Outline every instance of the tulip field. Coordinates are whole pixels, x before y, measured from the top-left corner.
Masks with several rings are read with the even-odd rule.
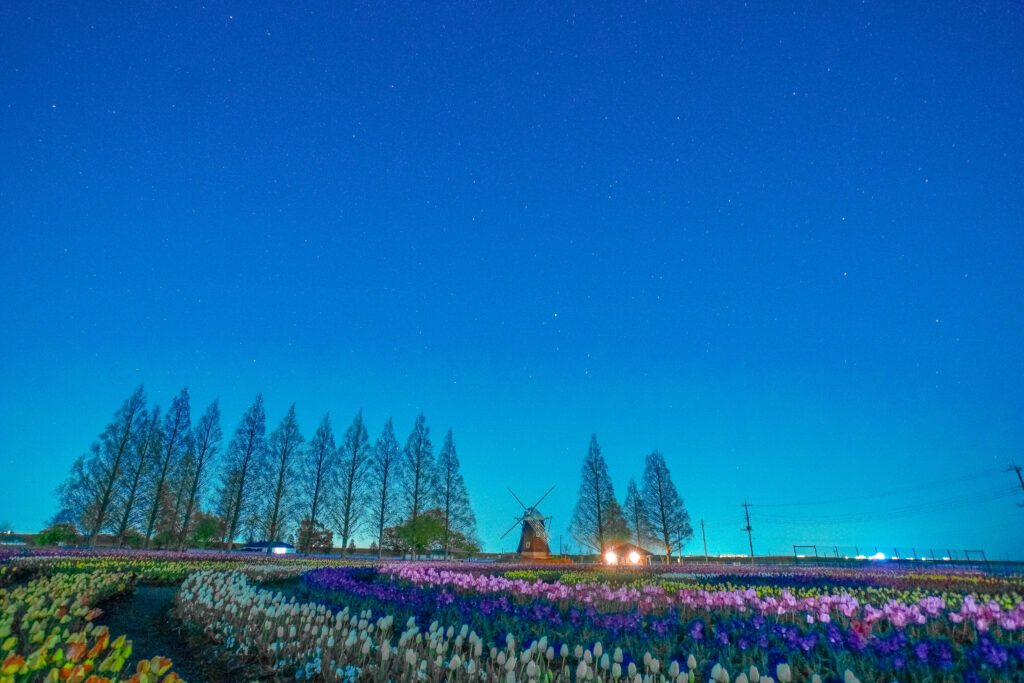
[[[620,681],[635,683],[818,681],[1024,681],[1024,578],[926,563],[911,567],[874,563],[852,568],[684,564],[638,568],[438,562],[345,562],[338,560],[257,557],[235,553],[128,552],[55,549],[0,555],[0,683],[36,681],[174,683],[183,680],[163,653],[136,651],[145,634],[112,632],[102,623],[106,601],[132,592],[139,583],[159,583],[176,591],[170,618],[218,651],[253,663],[264,674],[260,680],[491,682]]]

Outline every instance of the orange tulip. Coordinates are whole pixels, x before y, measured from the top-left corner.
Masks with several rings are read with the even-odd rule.
[[[99,637],[93,647],[89,651],[88,655],[91,659],[95,657],[106,648],[109,642],[109,635],[106,633]]]
[[[13,654],[6,657],[0,669],[4,675],[12,675],[18,671],[24,664],[25,662],[24,656]]]
[[[170,669],[172,665],[172,661],[166,657],[158,656],[152,659],[152,669],[155,670],[158,675],[162,675]]]
[[[68,661],[73,662],[77,661],[85,655],[86,649],[85,643],[81,642],[75,642],[70,644],[69,644],[66,650],[65,656]]]

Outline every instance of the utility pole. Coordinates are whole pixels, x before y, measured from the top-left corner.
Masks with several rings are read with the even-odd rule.
[[[1021,466],[1016,465],[1013,461],[1007,471],[1012,471],[1016,472],[1019,481],[1023,492],[1024,490],[1024,475],[1022,475],[1022,470]],[[1024,503],[1018,503],[1018,507],[1024,507]]]
[[[751,565],[754,563],[754,556],[752,544],[752,527],[750,523],[749,510],[750,505],[746,500],[742,506],[745,510],[746,526],[741,530],[745,530],[748,534],[748,539],[750,550]]]
[[[705,523],[702,518],[700,521],[704,549],[705,561],[706,564],[709,564],[709,559],[707,550],[705,528]]]

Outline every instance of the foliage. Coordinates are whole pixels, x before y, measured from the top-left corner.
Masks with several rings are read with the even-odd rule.
[[[370,506],[370,525],[376,536],[374,547],[379,551],[387,547],[385,539],[385,530],[400,522],[398,489],[402,452],[395,436],[392,420],[388,419],[374,446],[368,475]]]
[[[265,427],[265,414],[262,395],[260,393],[244,415],[236,430],[226,453],[221,478],[221,515],[227,521],[224,540],[231,548],[240,530],[240,525],[253,517],[253,484],[261,474],[259,468],[264,458],[266,450]]]
[[[264,492],[264,498],[267,502],[262,531],[266,539],[272,541],[281,541],[290,529],[297,503],[295,485],[298,474],[297,469],[301,445],[304,440],[299,428],[295,412],[295,407],[293,403],[286,415],[271,435],[266,453],[268,459],[261,469],[266,475],[261,487]]]
[[[170,500],[172,480],[175,476],[190,442],[191,418],[189,393],[186,387],[173,400],[170,409],[164,417],[162,431],[163,441],[161,445],[159,456],[152,469],[152,477],[149,486],[149,511],[144,533],[145,538],[149,541],[158,529],[164,531],[163,543],[157,543],[162,546],[174,532],[173,506]]]
[[[651,541],[655,540],[653,527],[646,507],[635,480],[630,479],[624,504],[624,514],[630,531],[632,543],[640,547],[646,547]]]
[[[457,548],[464,553],[466,544],[476,545],[472,540],[475,535],[476,522],[462,475],[451,430],[449,429],[445,437],[437,465],[438,474],[437,491],[438,502],[444,525],[444,531],[440,541],[446,559],[454,554]]]
[[[323,510],[332,508],[334,486],[337,476],[338,461],[335,442],[329,413],[322,419],[304,455],[302,463],[302,480],[305,491],[305,498],[308,515],[302,523],[310,525],[315,529],[323,526],[320,522]],[[308,532],[304,536],[300,525],[298,548],[306,552],[311,552],[314,539]],[[327,549],[333,545],[333,534]]]
[[[144,410],[139,419],[139,424],[132,438],[131,450],[126,454],[124,474],[117,484],[112,513],[118,522],[114,534],[119,545],[127,544],[137,548],[142,542],[141,535],[135,528],[144,524],[145,512],[146,481],[150,477],[161,446],[162,434],[160,423],[160,410],[155,406],[151,412]]]
[[[73,524],[65,522],[55,524],[41,531],[35,538],[36,545],[43,546],[57,546],[63,543],[74,543],[78,538],[78,534]]]
[[[300,524],[298,534],[298,541],[297,546],[306,552],[319,553],[329,553],[333,548],[333,532],[320,523],[312,523],[310,518],[306,517]]]
[[[183,473],[182,484],[187,492],[179,533],[179,548],[184,547],[191,531],[191,538],[194,543],[204,535],[197,533],[199,528],[193,529],[195,517],[200,505],[209,471],[219,450],[222,434],[218,401],[214,400],[207,409],[194,429],[191,439],[194,450],[194,457],[189,468]],[[207,538],[201,545],[207,545],[213,538]]]
[[[336,511],[336,523],[341,535],[343,557],[348,551],[348,544],[365,520],[364,508],[366,507],[366,484],[365,475],[369,464],[371,449],[361,411],[360,409],[345,434],[340,448],[339,485],[340,498]]]
[[[621,509],[615,498],[613,486],[607,467],[594,433],[591,438],[587,455],[583,462],[577,503],[574,509],[570,530],[574,538],[580,545],[602,553],[607,546],[628,540],[629,531]]]
[[[444,538],[445,528],[441,513],[432,514],[424,513],[415,518],[409,520],[395,529],[395,534],[405,547],[410,548],[416,555],[422,555],[428,550],[440,544]]]
[[[679,544],[684,544],[693,534],[689,516],[677,491],[664,458],[660,451],[656,450],[646,457],[643,479],[643,498],[651,524],[653,535],[659,539],[665,551],[666,563],[670,561],[673,547]]]
[[[145,396],[143,387],[139,386],[123,403],[97,441],[93,443],[88,454],[81,456],[74,462],[71,472],[58,489],[61,508],[60,521],[71,521],[85,528],[90,545],[102,531],[111,527],[118,485],[122,480],[133,445],[133,441],[145,410]]]
[[[414,520],[427,509],[432,506],[435,494],[436,475],[431,442],[429,438],[429,430],[425,422],[425,416],[420,413],[408,438],[403,453],[403,493],[407,519]]]

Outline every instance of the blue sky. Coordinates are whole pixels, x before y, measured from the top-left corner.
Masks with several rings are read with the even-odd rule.
[[[980,547],[999,557],[1024,543],[1024,527],[1007,464],[1024,456],[1024,233],[1020,215],[1024,189],[1024,16],[1016,3],[686,3],[302,4],[270,8],[241,3],[81,6],[13,2],[0,9],[0,270],[5,276],[0,301],[0,480],[17,483],[0,502],[0,518],[33,530],[54,512],[52,489],[137,383],[163,406],[186,384],[196,412],[219,396],[228,435],[257,391],[265,394],[270,426],[295,402],[307,437],[326,410],[342,425],[362,407],[373,432],[392,416],[401,441],[423,410],[436,443],[452,427],[487,549],[505,548],[495,540],[518,507],[504,487],[534,499],[557,482],[546,511],[565,535],[589,435],[596,431],[621,497],[649,451],[661,448],[693,518],[707,520],[711,552],[744,552],[742,499],[768,507],[754,508],[755,550],[790,551],[792,544]]]

